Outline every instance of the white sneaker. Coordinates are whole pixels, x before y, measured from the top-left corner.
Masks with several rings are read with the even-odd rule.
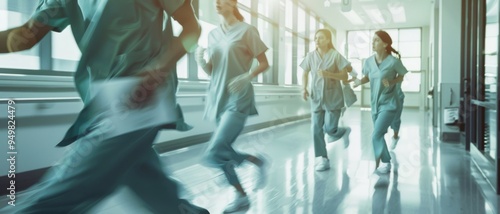
[[[389,172],[391,168],[391,164],[389,163],[387,163],[381,162],[378,168],[377,167],[377,172],[382,173],[384,174],[389,173]]]
[[[246,195],[244,196],[240,194],[242,193],[236,192],[236,197],[234,201],[228,204],[224,211],[224,213],[231,213],[239,211],[244,208],[247,208],[250,204],[248,197]]]
[[[315,169],[317,171],[324,171],[330,168],[329,161],[327,158],[323,157],[322,157],[316,162]]]
[[[350,143],[349,136],[351,132],[351,128],[347,127],[345,127],[345,132],[343,136],[344,146],[344,148],[347,148],[348,147]]]
[[[401,137],[396,138],[392,137],[391,139],[392,139],[390,147],[390,150],[394,150],[395,149],[400,138]]]

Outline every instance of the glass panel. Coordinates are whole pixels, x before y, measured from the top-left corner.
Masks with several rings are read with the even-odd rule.
[[[402,57],[420,57],[421,55],[421,45],[420,41],[414,42],[416,41],[412,42],[401,42],[399,43],[399,47],[392,47],[395,49],[400,53]]]
[[[258,5],[258,13],[270,18],[271,18],[271,9],[272,5],[271,5],[273,1],[267,0],[259,0]]]
[[[0,54],[0,67],[4,68],[27,69],[31,69],[35,70],[40,69],[39,44],[28,50],[14,53],[6,54]],[[0,4],[0,21],[0,32],[11,28],[20,26],[26,22],[30,18],[31,14],[11,11],[6,10],[8,3],[7,1],[2,1]],[[34,8],[26,9],[33,12]],[[37,4],[32,4],[34,7]],[[25,5],[30,5],[30,4],[22,4]]]
[[[368,31],[351,31],[349,32],[348,33],[348,53],[347,58],[351,58],[360,59],[368,58],[371,54],[371,39],[370,35]]]
[[[303,8],[299,7],[298,8],[298,12],[297,17],[298,15],[297,21],[298,19],[297,28],[297,32],[302,35],[306,36],[306,14]]]
[[[238,4],[239,3],[248,7],[251,7],[251,0],[238,0]]]
[[[217,26],[201,20],[199,21],[200,23],[202,28],[202,32],[198,42],[199,46],[206,48],[208,45],[208,35],[211,31],[217,27]],[[199,65],[198,68],[198,75],[197,73],[198,79],[202,79],[205,80],[209,78],[209,77],[203,70]]]
[[[285,79],[284,83],[288,85],[292,84],[292,66],[294,66],[295,65],[292,65],[293,58],[292,60],[293,54],[292,55],[293,46],[292,33],[288,31],[286,31],[285,34],[285,72],[284,70]]]
[[[312,13],[310,17],[309,30],[309,34],[310,34],[309,38],[312,39],[314,38],[315,33],[317,29],[316,27],[317,23],[316,17],[315,17]]]
[[[64,71],[72,71],[72,72],[76,71],[77,66],[81,56],[81,53],[76,43],[72,34],[71,27],[69,26],[60,33],[52,33],[52,54],[53,70]]]
[[[269,67],[267,71],[262,75],[258,75],[258,82],[264,83],[263,82],[263,76],[267,73],[272,71],[273,69],[273,55],[274,49],[272,48],[273,46],[273,34],[274,30],[272,24],[264,20],[259,18],[258,21],[258,30],[260,34],[261,38],[265,45],[269,48],[266,52],[267,60],[268,58]]]
[[[178,78],[188,79],[188,55],[184,55],[177,63],[177,72]],[[182,26],[177,22],[172,19],[172,27],[174,36],[178,36],[182,31]]]
[[[285,27],[291,29],[293,29],[293,19],[291,17],[293,17],[293,4],[292,0],[287,0],[286,2],[286,6],[285,17],[289,17],[285,19]]]
[[[421,40],[421,30],[420,28],[417,28],[413,29],[402,29],[398,32],[400,33],[399,41],[403,42],[410,41],[416,41],[420,42]]]
[[[297,84],[300,85],[302,84],[303,70],[299,65],[303,60],[306,54],[305,50],[306,44],[306,40],[301,38],[298,38],[297,51],[297,66],[296,64],[297,70]]]
[[[404,92],[418,92],[420,91],[421,73],[414,73],[408,72],[404,77],[401,87]]]
[[[421,58],[408,58],[402,57],[401,59],[403,64],[408,71],[420,71],[421,69]]]

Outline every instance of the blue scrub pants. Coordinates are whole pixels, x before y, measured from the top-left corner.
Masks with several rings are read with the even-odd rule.
[[[315,153],[315,157],[327,157],[327,151],[325,141],[325,132],[328,138],[331,142],[341,139],[347,129],[338,127],[339,120],[340,118],[341,110],[317,110],[312,113],[312,128],[313,138]]]
[[[391,159],[386,143],[384,136],[386,134],[389,127],[393,121],[397,111],[382,111],[375,114],[372,114],[372,118],[374,126],[372,137],[372,142],[376,161],[379,157],[383,163],[389,163]]]
[[[217,127],[212,136],[206,154],[205,159],[209,166],[221,169],[224,173],[229,183],[234,186],[237,185],[241,185],[234,168],[239,165],[249,157],[249,155],[236,152],[232,147],[232,145],[243,129],[248,115],[240,112],[228,110],[223,113],[221,117],[217,119]]]
[[[391,124],[391,130],[392,128],[394,132],[399,132],[401,124],[401,115],[402,117],[403,105],[404,99],[405,98],[401,99],[401,107],[397,109],[395,117],[392,123]]]
[[[177,184],[165,175],[157,153],[152,149],[152,144],[159,130],[158,128],[152,128],[132,132],[105,140],[106,133],[95,130],[73,143],[73,147],[61,163],[50,169],[40,183],[34,186],[20,197],[23,203],[17,203],[15,207],[10,207],[8,211],[0,210],[0,213],[49,213],[53,214],[62,213],[85,213],[122,185],[128,186],[153,213],[170,213],[174,214],[197,213],[201,211],[186,201],[178,198],[178,191]]]

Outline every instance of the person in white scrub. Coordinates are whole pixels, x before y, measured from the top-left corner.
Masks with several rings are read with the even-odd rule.
[[[384,137],[389,127],[394,120],[398,110],[402,107],[401,99],[399,98],[397,84],[402,82],[407,71],[399,58],[399,53],[392,48],[392,40],[388,33],[382,30],[375,32],[372,43],[374,54],[365,60],[362,70],[364,77],[360,80],[355,82],[354,87],[370,82],[371,96],[371,113],[374,126],[372,137],[372,141],[376,162],[377,171],[381,173],[389,173],[391,166],[390,162],[391,158]],[[398,58],[390,54],[393,52],[397,54]]]
[[[260,185],[264,183],[264,162],[263,158],[235,151],[232,146],[236,139],[243,129],[248,116],[257,114],[255,103],[253,87],[250,81],[269,67],[265,52],[268,48],[262,41],[256,28],[244,22],[243,18],[238,9],[236,0],[215,0],[216,8],[222,19],[220,26],[209,33],[208,38],[208,46],[206,50],[208,57],[208,63],[203,57],[206,49],[199,47],[195,58],[197,62],[210,77],[210,82],[208,87],[207,102],[204,115],[205,119],[216,122],[217,126],[209,143],[205,158],[206,162],[211,166],[221,169],[224,173],[228,181],[236,190],[236,199],[227,206],[224,211],[228,213],[237,211],[250,205],[246,192],[241,185],[234,168],[244,161],[248,161],[256,165],[260,173],[256,183]],[[256,58],[259,65],[250,72],[252,62]]]
[[[320,29],[315,34],[316,49],[306,55],[300,66],[304,71],[303,78],[303,97],[306,101],[310,97],[312,128],[315,156],[317,160],[315,167],[316,171],[323,171],[330,168],[325,141],[325,133],[328,142],[333,142],[343,138],[345,148],[349,143],[349,134],[351,130],[349,127],[338,127],[339,120],[341,116],[341,111],[344,106],[344,100],[341,81],[347,81],[349,72],[353,71],[351,65],[334,47],[332,43],[332,35],[330,31],[326,29]],[[309,75],[312,77],[309,81]]]
[[[24,25],[0,32],[0,53],[16,52],[30,49],[39,42],[51,31],[61,32],[70,25],[74,37],[82,54],[75,76],[76,89],[85,106],[58,146],[72,145],[70,152],[55,166],[50,169],[39,183],[28,190],[16,201],[16,205],[2,208],[0,213],[87,213],[103,199],[122,186],[129,187],[142,201],[152,213],[210,213],[206,210],[195,206],[179,197],[177,184],[165,175],[159,158],[152,145],[159,130],[165,128],[173,128],[179,130],[185,130],[190,127],[183,123],[181,112],[175,98],[177,82],[176,73],[171,73],[177,62],[188,50],[193,50],[201,33],[201,29],[189,0],[104,0],[84,1],[40,0],[34,14]],[[161,124],[145,124],[140,121],[130,124],[120,124],[117,118],[128,121],[138,112],[143,112],[156,107],[160,102],[167,112],[149,112],[154,115],[168,115]],[[106,97],[98,86],[127,82],[135,83],[132,87],[115,97]],[[164,19],[172,17],[182,25],[183,29],[179,37],[173,37],[171,28],[164,31]],[[98,98],[107,98],[107,105],[96,100]],[[108,110],[120,106],[120,112]]]
[[[401,125],[401,119],[403,108],[404,100],[405,96],[404,93],[401,88],[401,83],[396,84],[396,85],[398,97],[400,100],[401,105],[400,106],[397,110],[395,117],[393,121],[390,126],[393,131],[393,135],[391,138],[391,142],[390,149],[393,150],[395,149],[400,138],[399,136],[399,132]]]

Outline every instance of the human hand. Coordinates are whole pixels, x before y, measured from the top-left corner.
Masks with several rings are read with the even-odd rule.
[[[354,81],[353,88],[355,88],[361,85],[361,80],[360,80],[356,78],[352,81]]]
[[[201,67],[205,67],[207,63],[205,59],[204,58],[204,54],[206,50],[206,49],[200,46],[199,45],[195,52],[195,60]]]
[[[303,98],[306,102],[308,100],[309,94],[307,89],[303,89]]]
[[[228,86],[229,91],[232,93],[237,93],[242,91],[251,81],[253,77],[250,73],[245,73],[236,77],[231,80]]]

